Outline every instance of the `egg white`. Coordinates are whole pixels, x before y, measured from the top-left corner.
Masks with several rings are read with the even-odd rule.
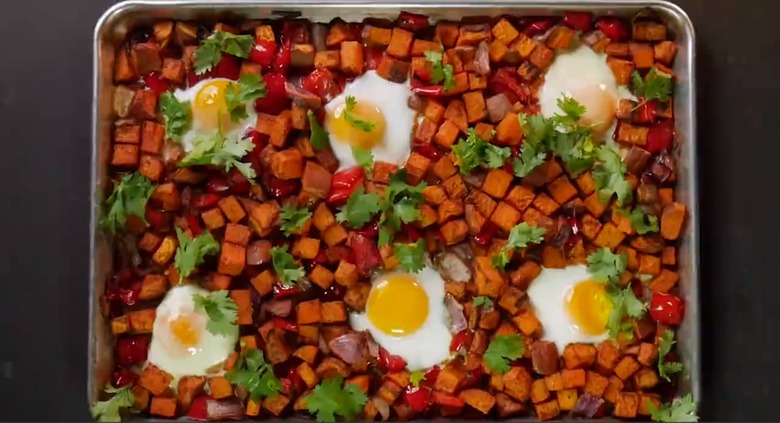
[[[197,294],[206,295],[210,292],[193,285],[187,284],[176,286],[170,289],[163,300],[157,308],[157,316],[154,323],[151,343],[148,355],[148,361],[173,376],[172,387],[175,389],[181,376],[191,376],[212,375],[220,373],[222,364],[234,350],[238,337],[238,329],[236,325],[233,331],[225,336],[213,334],[204,329],[197,344],[187,349],[187,354],[175,354],[167,349],[162,338],[166,338],[169,344],[174,341],[169,331],[167,316],[174,316],[180,313],[198,313],[207,319],[205,312],[201,311],[194,312],[194,305],[193,296]]]
[[[247,117],[238,122],[233,122],[229,130],[223,130],[222,133],[227,139],[236,136],[240,139],[250,130],[256,126],[257,120],[257,115],[253,103],[248,103],[246,106]],[[218,81],[228,81],[235,83],[237,82],[223,78],[211,78],[199,81],[198,83],[186,89],[176,89],[173,94],[176,99],[182,102],[189,101],[194,111],[195,101],[197,94],[203,86],[211,82]],[[186,130],[181,139],[181,143],[186,152],[191,152],[193,145],[193,141],[196,137],[198,133],[208,132],[213,132],[215,129],[204,129],[193,113],[190,129]]]
[[[527,291],[534,313],[541,323],[543,330],[542,340],[554,342],[559,352],[563,353],[565,346],[571,343],[598,343],[608,338],[608,333],[606,329],[602,334],[594,335],[583,333],[572,319],[566,306],[567,296],[577,283],[593,278],[584,265],[571,265],[561,269],[543,268],[540,274],[533,281]]]
[[[585,45],[581,45],[572,50],[561,53],[556,56],[545,75],[545,80],[539,92],[539,102],[542,115],[547,118],[563,113],[556,102],[564,96],[572,96],[572,90],[583,87],[596,87],[605,92],[615,99],[616,108],[621,99],[637,100],[627,87],[618,85],[614,76],[606,61],[607,55],[597,53]],[[611,144],[617,121],[613,119],[609,128],[603,135],[603,140]]]
[[[353,156],[350,144],[347,140],[340,139],[333,134],[330,118],[337,107],[344,105],[348,96],[353,96],[357,102],[368,101],[379,109],[383,114],[386,124],[381,143],[371,150],[375,161],[381,161],[391,163],[399,166],[403,165],[411,150],[411,138],[413,124],[416,112],[408,107],[408,98],[410,94],[410,82],[400,83],[395,83],[382,78],[372,69],[362,75],[347,83],[343,92],[325,105],[325,109],[328,117],[325,122],[325,128],[330,133],[331,147],[340,164],[340,169],[356,166],[357,164]]]
[[[436,270],[426,267],[415,275],[418,283],[425,291],[428,301],[428,315],[422,326],[416,331],[404,337],[398,337],[386,334],[374,326],[368,318],[368,313],[350,313],[350,323],[352,328],[359,331],[368,330],[376,342],[391,354],[400,356],[405,360],[410,371],[425,369],[441,363],[448,360],[451,356],[449,349],[452,336],[449,331],[449,315],[444,304],[444,281]],[[372,283],[376,286],[377,280]]]

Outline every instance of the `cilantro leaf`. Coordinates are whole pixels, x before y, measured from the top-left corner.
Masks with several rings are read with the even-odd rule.
[[[351,420],[362,411],[363,407],[368,400],[367,395],[354,384],[347,384],[342,386],[343,379],[340,377],[324,379],[306,399],[307,408],[309,412],[316,415],[316,419],[321,422],[334,422],[337,415],[347,420]]]
[[[388,244],[396,231],[401,229],[402,223],[411,223],[418,220],[421,216],[418,206],[423,203],[422,191],[427,185],[423,182],[415,186],[410,185],[406,183],[407,173],[405,169],[401,169],[390,175],[389,182],[380,199],[379,204],[380,215],[379,224],[380,229],[379,236],[378,245],[381,246]]]
[[[337,221],[341,223],[346,222],[351,228],[360,228],[370,221],[380,210],[379,195],[373,192],[369,193],[365,192],[364,188],[360,186],[352,193],[343,207],[341,207],[340,212],[336,215]]]
[[[180,282],[191,274],[197,267],[203,263],[206,255],[214,255],[218,253],[220,249],[220,245],[213,237],[209,231],[205,231],[193,239],[191,239],[180,229],[175,227],[179,245],[177,249],[174,261],[174,265],[179,275]]]
[[[501,250],[498,255],[492,257],[492,263],[496,268],[504,269],[510,258],[510,251],[526,248],[529,243],[539,244],[544,241],[545,229],[534,225],[530,225],[526,222],[521,222],[513,227],[510,232],[506,245]]]
[[[658,363],[659,376],[671,382],[669,375],[683,371],[683,364],[679,362],[668,362],[664,359],[671,350],[676,341],[674,339],[674,333],[672,330],[666,329],[662,334],[659,346]]]
[[[91,414],[93,418],[100,422],[117,422],[121,421],[120,408],[125,408],[133,406],[134,402],[134,396],[131,389],[131,385],[126,385],[120,388],[115,388],[110,385],[106,385],[104,391],[109,394],[115,394],[106,401],[98,401],[90,407]]]
[[[503,166],[505,162],[511,155],[511,150],[507,147],[499,147],[487,142],[480,137],[473,128],[468,128],[467,139],[461,139],[452,148],[454,156],[462,174],[466,175],[476,168],[481,167],[493,169]]]
[[[105,203],[108,210],[100,220],[100,226],[109,233],[115,233],[124,228],[128,216],[134,215],[140,218],[145,222],[145,208],[149,198],[155,190],[151,180],[140,174],[135,172],[124,174],[118,182],[115,181],[112,194],[107,198]]]
[[[172,92],[166,91],[160,95],[159,102],[159,107],[165,126],[165,137],[173,139],[180,139],[186,129],[190,126],[191,120],[191,105],[190,101],[179,101]]]
[[[315,150],[321,150],[329,146],[330,142],[328,132],[324,130],[317,120],[316,116],[312,110],[307,110],[307,115],[311,132],[310,138],[310,142],[312,146]]]
[[[240,76],[237,84],[229,83],[225,91],[225,100],[230,117],[232,122],[237,122],[248,117],[246,109],[246,104],[253,105],[255,100],[265,97],[266,93],[266,85],[262,80],[259,74],[246,73]]]
[[[651,420],[659,422],[698,422],[699,418],[696,413],[697,406],[691,394],[690,393],[683,397],[674,399],[671,404],[663,404],[660,408],[656,408],[652,403],[648,404],[648,408],[651,413]]]
[[[601,282],[608,282],[617,283],[621,275],[626,271],[628,258],[626,253],[616,254],[612,253],[609,248],[603,247],[590,254],[587,258],[588,266],[587,271],[592,274],[595,279]]]
[[[557,99],[557,107],[565,114],[556,116],[558,123],[564,125],[574,125],[585,114],[586,110],[584,106],[583,106],[572,97],[564,95],[562,98]]]
[[[492,309],[494,306],[493,300],[486,296],[478,296],[473,298],[473,303],[474,307],[481,307],[486,310]]]
[[[658,218],[656,216],[644,213],[641,209],[635,208],[630,213],[623,210],[617,211],[628,217],[634,230],[641,236],[650,232],[658,232],[659,230]]]
[[[378,242],[377,243],[379,247],[381,247],[390,243],[392,239],[393,235],[393,234],[388,228],[384,227],[380,227],[379,230],[378,238]]]
[[[238,333],[237,318],[237,307],[235,303],[229,295],[227,290],[218,290],[210,293],[207,295],[194,294],[193,299],[196,311],[201,310],[205,311],[209,319],[207,326],[207,330],[214,335],[220,335],[224,336]]]
[[[562,159],[567,170],[572,177],[578,176],[579,174],[592,168],[595,162],[596,147],[589,129],[581,127],[577,127],[568,132],[555,131],[549,142],[549,149],[556,155]]]
[[[509,361],[518,359],[523,356],[525,349],[524,341],[516,334],[510,335],[497,335],[490,343],[484,354],[484,359],[486,364],[490,371],[503,374],[510,370]]]
[[[638,71],[634,71],[631,76],[632,86],[633,90],[638,96],[643,98],[643,102],[654,100],[658,100],[662,102],[668,101],[673,89],[672,76],[658,70],[654,65],[643,80]]]
[[[623,326],[623,319],[627,316],[634,319],[641,318],[644,314],[646,306],[643,302],[636,297],[630,285],[623,289],[618,288],[614,285],[607,287],[607,295],[614,306],[609,317],[607,326],[611,337],[616,338],[621,332],[625,333],[632,330],[633,326]]]
[[[399,261],[399,264],[402,270],[411,273],[416,273],[423,269],[426,250],[426,241],[421,237],[416,243],[410,244],[394,244],[393,251]]]
[[[430,50],[424,52],[424,59],[431,64],[432,68],[431,75],[430,73],[431,82],[435,84],[442,84],[444,90],[447,91],[455,86],[454,77],[453,78],[454,71],[452,65],[443,63],[443,46],[441,51]]]
[[[292,255],[287,252],[288,248],[286,245],[281,247],[273,247],[271,253],[272,265],[281,283],[285,287],[291,287],[295,285],[295,282],[302,278],[305,274],[304,269],[296,264]]]
[[[375,128],[376,124],[372,122],[362,119],[358,117],[354,114],[354,109],[357,103],[353,96],[346,96],[346,107],[344,113],[344,118],[351,126],[364,132],[371,132]]]
[[[254,401],[258,401],[264,398],[275,396],[282,390],[282,383],[278,380],[274,374],[273,367],[268,363],[265,360],[262,350],[258,349],[245,349],[242,353],[233,369],[225,375],[231,383],[242,386],[249,392],[250,398]]]
[[[227,172],[234,167],[245,177],[252,181],[256,176],[254,169],[247,163],[241,162],[241,159],[255,147],[251,139],[239,139],[234,135],[226,139],[220,132],[208,134],[197,134],[193,140],[193,145],[192,150],[177,164],[182,167],[197,165],[212,165],[223,168]]]
[[[374,163],[374,158],[371,151],[356,146],[352,146],[351,149],[353,157],[358,165],[362,167],[368,173],[372,171]]]
[[[196,74],[201,75],[209,71],[221,61],[222,52],[242,58],[248,58],[250,52],[254,43],[254,37],[251,35],[236,35],[222,31],[217,31],[208,38],[204,39],[200,45],[193,54],[194,65]]]
[[[418,370],[413,372],[412,372],[410,376],[410,383],[415,387],[419,387],[421,382],[421,381],[426,380],[426,377],[424,373]]]
[[[307,221],[314,215],[305,207],[301,207],[299,208],[291,204],[287,204],[282,207],[280,215],[280,228],[287,238],[297,230],[303,227]]]
[[[612,197],[616,195],[618,204],[628,204],[632,198],[632,189],[630,184],[625,178],[626,168],[621,159],[617,151],[613,148],[605,145],[599,148],[596,155],[599,162],[592,172],[592,175],[598,190],[599,199],[603,204],[607,204]]]

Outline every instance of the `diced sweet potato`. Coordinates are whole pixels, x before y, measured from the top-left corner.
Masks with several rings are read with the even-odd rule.
[[[342,72],[351,75],[359,75],[363,73],[363,47],[358,41],[346,41],[340,44],[340,59]]]
[[[465,197],[468,191],[464,181],[460,174],[454,174],[443,182],[442,185],[450,199],[461,199]],[[445,159],[441,159],[440,162],[443,160]]]
[[[438,222],[440,225],[447,221],[462,215],[464,211],[463,202],[461,201],[456,201],[447,199],[439,206],[438,213]]]
[[[463,94],[463,97],[467,115],[467,123],[472,124],[477,122],[487,117],[487,110],[485,101],[483,96],[482,91],[473,91]]]
[[[227,378],[223,376],[213,376],[209,378],[208,382],[212,397],[216,399],[226,398],[234,395],[233,388],[231,384]]]
[[[586,374],[585,370],[581,369],[564,369],[561,371],[563,387],[565,389],[576,388],[580,388],[585,386],[586,382]]]
[[[663,269],[658,276],[653,279],[649,285],[649,289],[655,292],[668,293],[677,283],[679,279],[679,273],[671,271],[667,269]]]
[[[154,395],[157,396],[164,394],[168,389],[173,378],[170,374],[158,368],[152,364],[148,364],[143,370],[138,381],[139,385]],[[175,405],[175,398],[174,400],[174,407]]]
[[[507,113],[501,120],[496,127],[496,143],[502,145],[514,146],[519,145],[523,138],[522,130],[516,113]]]
[[[522,217],[521,213],[504,201],[500,201],[490,218],[491,221],[507,233],[520,221]]]
[[[361,283],[356,283],[356,284],[348,288],[344,298],[345,303],[351,308],[357,311],[364,311],[369,292],[371,288],[371,284]]]
[[[680,203],[674,202],[664,207],[660,221],[660,232],[662,237],[668,240],[675,240],[679,238],[685,218],[686,212],[686,206]]]
[[[412,152],[409,156],[404,166],[408,172],[408,176],[412,178],[416,181],[422,180],[430,165],[431,160],[420,154],[416,152]]]
[[[504,390],[507,395],[519,401],[524,402],[530,399],[532,382],[532,377],[524,367],[514,366],[508,372],[503,375]]]
[[[322,239],[327,245],[331,247],[339,244],[343,242],[347,239],[348,235],[346,229],[341,225],[336,223],[329,226],[328,228],[321,232]]]
[[[324,290],[329,288],[333,282],[334,278],[334,274],[329,270],[325,267],[321,265],[317,265],[312,271],[309,276],[311,281],[312,282],[317,285]]]
[[[316,199],[325,198],[329,190],[332,176],[331,172],[319,164],[313,161],[307,161],[302,175],[302,192],[312,199]],[[290,150],[299,151],[296,149],[292,149]]]
[[[659,377],[655,370],[651,368],[645,367],[636,372],[633,377],[635,386],[639,389],[644,390],[649,390],[654,388],[659,382]]]
[[[459,393],[460,399],[470,406],[478,410],[484,414],[488,414],[495,404],[496,402],[496,398],[486,391],[478,389],[467,389]]]
[[[212,208],[201,213],[201,217],[209,230],[215,230],[225,226],[226,223],[223,215],[219,208]]]
[[[513,286],[523,290],[527,288],[531,281],[537,277],[541,271],[541,267],[539,264],[532,261],[526,261],[521,264],[519,268],[511,274],[511,282]]]
[[[558,269],[566,267],[566,259],[564,255],[564,250],[560,248],[557,248],[551,245],[544,245],[542,251],[542,265],[547,268],[558,268]]]
[[[342,301],[332,301],[330,302],[325,302],[321,304],[322,323],[338,323],[345,322],[347,318],[345,303]]]
[[[111,319],[111,330],[112,334],[117,335],[125,333],[129,331],[129,319],[128,315],[124,315]]]
[[[610,56],[607,60],[608,65],[612,71],[618,85],[627,85],[629,81],[630,76],[634,69],[634,65],[631,61],[615,58]]]
[[[639,345],[639,351],[637,357],[637,361],[641,364],[645,366],[650,366],[654,365],[657,359],[658,355],[658,348],[653,344],[644,342]]]
[[[448,364],[440,371],[434,384],[434,389],[451,394],[455,392],[466,377],[466,373],[462,366],[456,363],[450,363]]]
[[[276,153],[271,158],[271,168],[274,175],[275,176],[280,179],[298,179],[303,176],[304,164],[304,160],[300,151],[295,148],[290,148]]]
[[[599,398],[602,397],[607,387],[609,382],[607,378],[595,372],[591,371],[587,371],[584,392]]]
[[[461,100],[455,99],[448,104],[444,114],[444,118],[451,121],[461,132],[466,133],[468,128],[467,118],[466,111],[464,103]]]
[[[614,375],[609,377],[607,388],[605,389],[603,398],[607,401],[611,403],[615,403],[617,401],[617,397],[623,388],[624,384],[621,379]]]
[[[217,203],[219,207],[225,215],[231,222],[236,223],[243,219],[247,215],[238,200],[233,196],[229,196],[222,199]]]
[[[653,408],[657,410],[661,408],[661,402],[659,398],[658,394],[639,393],[640,401],[637,412],[639,415],[646,416],[651,416],[650,406],[648,405],[652,404]]]
[[[358,276],[357,267],[353,264],[345,260],[341,260],[337,269],[334,276],[336,282],[344,286],[349,287],[353,286],[357,282]]]
[[[642,70],[651,68],[654,63],[654,52],[653,48],[650,44],[642,43],[630,43],[629,47],[633,60],[636,69]]]
[[[321,378],[346,377],[350,376],[350,371],[347,365],[342,361],[334,357],[325,357],[317,367],[316,370],[317,375]]]
[[[401,28],[392,28],[390,40],[387,48],[385,52],[400,59],[404,59],[408,57],[411,49],[414,35],[412,33]]]
[[[574,30],[564,25],[562,25],[554,28],[547,37],[545,41],[547,46],[555,50],[565,50],[569,48],[574,37]],[[567,410],[562,404],[561,405],[562,410]]]
[[[618,363],[615,367],[614,370],[615,375],[619,377],[621,380],[625,381],[641,368],[641,365],[631,356],[624,356]]]
[[[533,206],[544,214],[549,216],[556,212],[560,207],[558,203],[544,193],[539,193],[535,198],[532,204]]]
[[[232,276],[236,276],[240,275],[244,268],[246,263],[246,249],[245,247],[227,242],[224,242],[221,247],[218,269],[218,272],[224,274]]]
[[[315,345],[319,344],[319,327],[316,325],[299,325],[299,335],[300,342]]]
[[[531,391],[530,398],[533,403],[538,403],[544,401],[548,399],[550,395],[548,390],[544,379],[538,379],[534,380],[531,386]]]
[[[127,314],[129,322],[129,329],[131,333],[151,333],[156,315],[156,308],[151,308],[149,309],[145,309],[132,311]]]
[[[152,260],[159,265],[163,266],[167,264],[174,256],[178,243],[175,237],[169,235],[164,238],[157,249],[153,255]]]
[[[605,341],[598,345],[597,354],[597,363],[599,368],[605,371],[611,371],[615,366],[620,356],[620,353],[616,345],[610,341]]]
[[[115,144],[113,147],[113,153],[111,163],[113,166],[122,167],[133,167],[138,166],[139,160],[139,149],[137,145],[127,144]]]
[[[115,83],[127,83],[136,81],[138,79],[138,75],[133,66],[130,59],[130,55],[126,48],[122,47],[116,49],[113,74]]]
[[[626,392],[617,394],[613,415],[617,417],[626,418],[635,418],[636,416],[639,404],[639,395],[635,393],[627,393]]]
[[[563,355],[565,365],[567,369],[586,369],[593,365],[596,359],[597,351],[596,347],[590,344],[578,343],[570,344],[565,347]]]
[[[556,399],[551,399],[541,403],[535,404],[535,410],[538,418],[542,421],[549,420],[553,419],[559,415],[561,410]]]
[[[535,315],[530,309],[526,309],[526,310],[515,317],[512,320],[515,324],[521,331],[521,332],[527,336],[530,336],[537,332],[542,327],[538,319]]]
[[[500,199],[504,197],[513,179],[513,175],[499,168],[500,169],[493,169],[488,172],[481,187],[482,190],[493,197]]]
[[[144,301],[159,298],[168,290],[168,284],[165,276],[158,274],[147,274],[142,281],[140,290],[138,296],[138,300]]]
[[[620,245],[626,235],[620,231],[612,222],[608,222],[603,225],[601,230],[593,242],[597,246],[613,249]]]
[[[677,48],[675,42],[671,41],[663,41],[654,45],[653,49],[654,51],[654,60],[668,66],[673,61],[676,54]]]
[[[251,325],[253,321],[252,316],[252,312],[251,295],[249,289],[236,289],[230,291],[230,296],[237,308],[237,325]]]
[[[289,403],[290,399],[283,395],[280,394],[272,397],[263,398],[262,403],[262,408],[266,410],[275,416],[280,416]]]
[[[439,228],[445,241],[446,245],[454,245],[464,240],[468,232],[468,226],[464,219],[458,219],[446,223]]]
[[[557,400],[561,411],[568,411],[572,410],[577,402],[578,398],[577,389],[565,389],[560,391],[556,392]]]
[[[176,413],[177,402],[176,398],[155,396],[151,401],[150,410],[150,414],[155,416],[168,417],[170,418],[175,417]]]
[[[322,319],[321,304],[320,300],[316,299],[299,303],[296,308],[297,322],[299,325],[304,324],[308,324],[319,323]]]
[[[335,217],[324,202],[318,205],[313,214],[313,224],[320,233],[336,222]]]
[[[296,350],[293,355],[299,358],[305,362],[309,364],[314,364],[319,350],[318,347],[311,345],[303,345]]]
[[[135,94],[129,110],[129,115],[133,117],[148,119],[156,119],[157,99],[157,95],[152,90],[146,90],[140,89],[135,91]]]
[[[507,46],[518,37],[519,33],[510,22],[506,18],[502,18],[499,22],[495,24],[491,30],[496,40],[503,44]]]
[[[434,137],[434,141],[440,146],[446,149],[450,149],[455,142],[457,138],[459,133],[459,129],[453,122],[449,120],[445,120],[436,133]]]
[[[455,44],[459,35],[458,24],[454,22],[440,21],[436,22],[434,40],[442,43],[445,48],[453,47]]]

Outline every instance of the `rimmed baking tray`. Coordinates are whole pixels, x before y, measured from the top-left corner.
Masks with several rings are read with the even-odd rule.
[[[651,9],[666,23],[678,48],[673,70],[677,77],[674,100],[676,122],[678,171],[677,198],[689,208],[688,221],[681,239],[679,253],[680,291],[686,302],[686,316],[678,332],[678,350],[686,370],[679,380],[678,395],[691,393],[699,403],[701,390],[699,296],[699,241],[695,109],[695,36],[692,23],[684,11],[672,3],[656,0],[602,0],[554,2],[550,1],[511,1],[499,0],[452,2],[416,2],[408,3],[377,1],[366,2],[321,0],[292,2],[260,0],[232,1],[210,0],[132,0],[117,4],[106,11],[97,23],[94,33],[94,72],[90,242],[90,313],[87,399],[91,404],[110,376],[112,365],[112,339],[109,329],[100,312],[100,298],[103,292],[105,278],[111,273],[111,249],[108,240],[97,227],[104,190],[108,183],[108,164],[110,160],[110,129],[114,119],[112,101],[114,51],[124,40],[129,29],[163,19],[192,20],[214,22],[225,17],[251,19],[281,18],[295,16],[306,18],[314,22],[328,22],[338,17],[348,21],[360,21],[366,17],[395,18],[401,10],[426,14],[433,20],[459,20],[467,16],[532,15],[560,15],[565,11],[590,11],[597,14],[629,17],[645,9]]]

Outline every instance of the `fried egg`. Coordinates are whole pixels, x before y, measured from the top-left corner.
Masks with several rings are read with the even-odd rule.
[[[231,121],[225,98],[228,87],[232,85],[234,89],[238,89],[236,82],[225,78],[204,79],[188,89],[177,89],[174,93],[175,98],[181,102],[190,101],[192,125],[182,136],[182,144],[188,153],[192,148],[193,141],[198,133],[213,133],[219,130],[226,137],[237,136],[240,140],[248,130],[255,127],[257,120],[257,115],[251,102],[246,104],[247,117],[236,122]]]
[[[148,361],[173,376],[172,386],[176,388],[180,376],[194,376],[214,374],[220,371],[223,364],[234,350],[238,335],[238,327],[226,336],[212,334],[206,328],[208,317],[203,310],[196,311],[193,296],[197,294],[207,295],[208,291],[193,285],[178,285],[169,290],[157,309],[148,357]]]
[[[557,55],[550,66],[545,76],[545,80],[539,92],[539,101],[542,115],[547,118],[563,113],[557,105],[558,100],[564,96],[571,97],[587,109],[579,122],[585,125],[591,125],[595,139],[611,141],[616,125],[615,116],[620,99],[636,99],[625,86],[619,86],[606,60],[607,55],[596,53],[584,44],[574,49]]]
[[[381,161],[399,165],[404,163],[410,152],[411,147],[410,143],[415,112],[407,106],[410,93],[410,83],[393,83],[379,76],[375,71],[371,70],[347,83],[343,92],[325,105],[326,116],[324,125],[330,136],[332,150],[341,164],[341,169],[357,165],[352,153],[352,147],[359,147],[372,152],[375,161]],[[347,120],[347,97],[353,97],[355,101],[354,109],[350,111],[351,115],[373,126],[370,130],[361,129]]]
[[[598,343],[608,338],[607,324],[613,306],[605,291],[606,284],[595,281],[584,265],[572,265],[562,269],[544,268],[528,289],[527,293],[533,309],[543,328],[543,340],[554,342],[561,354],[568,343]]]
[[[389,272],[380,275],[373,280],[367,301],[365,313],[350,313],[350,323],[354,330],[368,330],[376,342],[391,354],[400,356],[406,361],[408,369],[412,371],[428,368],[450,359],[449,347],[451,340],[449,329],[449,315],[444,304],[444,281],[434,269],[426,267],[416,274],[397,272]]]

